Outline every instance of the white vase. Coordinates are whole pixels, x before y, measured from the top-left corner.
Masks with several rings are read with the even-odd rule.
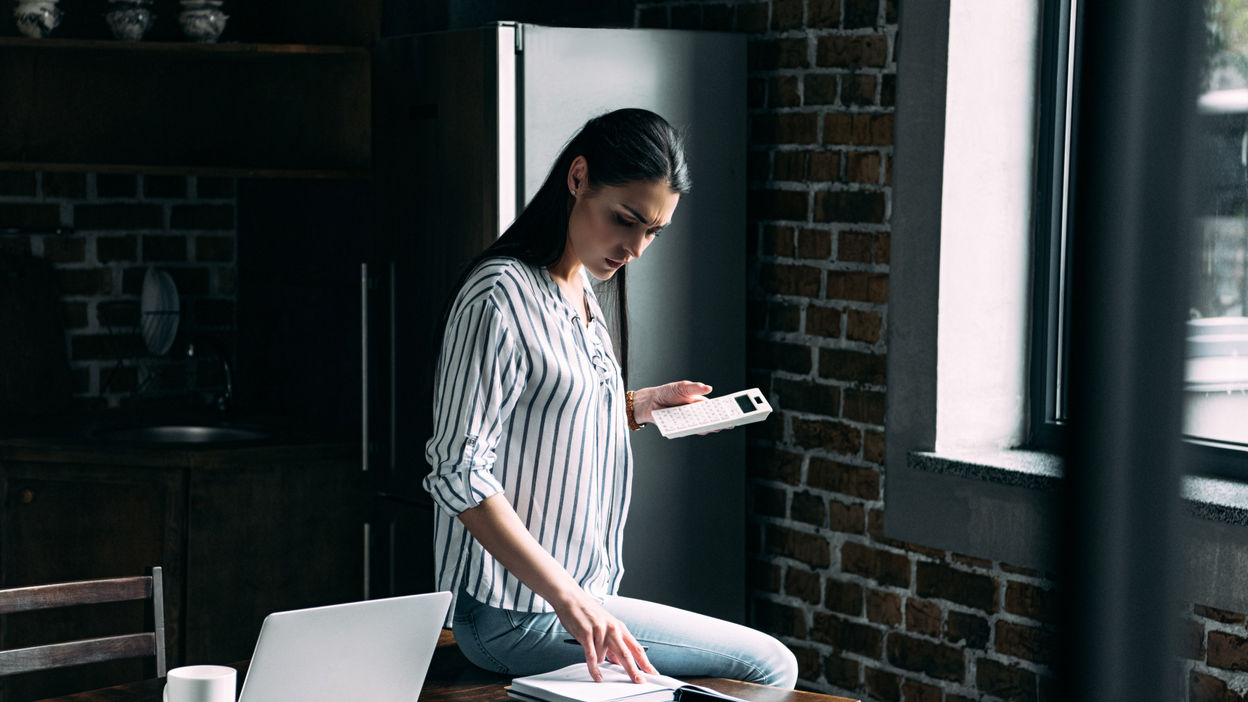
[[[14,16],[18,29],[25,35],[32,38],[46,38],[60,24],[62,13],[56,5],[56,0],[21,0],[14,9]]]
[[[215,42],[224,29],[228,16],[218,8],[209,6],[184,9],[179,16],[179,22],[186,36],[194,41],[208,43]]]

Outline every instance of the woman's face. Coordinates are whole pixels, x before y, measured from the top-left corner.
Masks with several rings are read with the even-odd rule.
[[[569,189],[574,193],[574,204],[569,217],[567,247],[595,278],[606,281],[625,264],[640,257],[659,232],[669,224],[679,199],[679,194],[673,192],[665,181],[636,181],[617,186],[603,186],[591,189],[584,175],[584,159],[579,156],[569,173]]]

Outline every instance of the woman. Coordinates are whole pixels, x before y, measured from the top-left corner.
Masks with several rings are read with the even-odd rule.
[[[434,431],[425,454],[433,469],[424,484],[435,500],[435,558],[439,588],[455,593],[451,622],[457,642],[469,660],[486,669],[515,675],[543,672],[583,660],[596,681],[604,659],[621,665],[636,682],[660,665],[666,674],[720,676],[791,687],[796,679],[796,660],[778,640],[748,628],[662,605],[619,596],[621,539],[630,496],[632,458],[627,431],[646,425],[655,409],[702,400],[711,386],[686,380],[626,393],[605,322],[588,277],[615,281],[623,366],[628,364],[623,267],[642,254],[668,222],[690,183],[681,141],[668,122],[646,110],[624,109],[591,119],[564,149],[538,193],[504,235],[470,265],[446,314],[435,388]]]

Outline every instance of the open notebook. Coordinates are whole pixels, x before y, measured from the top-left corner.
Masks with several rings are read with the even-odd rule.
[[[644,675],[645,682],[634,684],[622,667],[608,662],[598,667],[604,679],[600,682],[592,681],[585,663],[576,663],[551,672],[513,679],[507,690],[511,698],[528,702],[662,702],[688,700],[740,700],[701,686],[687,684],[677,679],[660,675]]]

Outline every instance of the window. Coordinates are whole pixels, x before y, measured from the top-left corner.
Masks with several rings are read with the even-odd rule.
[[[1197,121],[1202,183],[1190,232],[1190,306],[1186,350],[1184,429],[1190,451],[1189,471],[1248,478],[1248,0],[1206,0],[1207,51]],[[1068,283],[1070,233],[1066,226],[1072,211],[1072,160],[1079,151],[1071,120],[1078,98],[1079,0],[1054,0],[1043,5],[1042,51],[1038,89],[1037,184],[1033,326],[1031,356],[1030,444],[1040,448],[1057,449],[1067,414],[1066,364],[1068,341],[1065,332],[1071,304]]]

